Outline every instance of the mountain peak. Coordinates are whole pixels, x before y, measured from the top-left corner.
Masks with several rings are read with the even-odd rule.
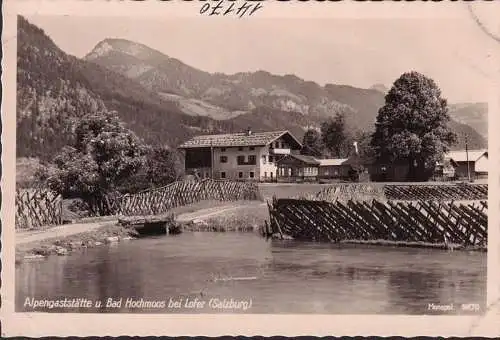
[[[103,57],[107,56],[114,52],[123,53],[141,60],[147,60],[156,56],[161,53],[145,45],[132,41],[126,39],[116,38],[106,38],[98,43],[90,53],[85,56],[85,59],[91,61]],[[164,55],[162,56],[168,58],[168,56]]]

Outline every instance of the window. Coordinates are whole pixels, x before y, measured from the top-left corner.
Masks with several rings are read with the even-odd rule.
[[[270,177],[273,178],[273,172],[270,172]]]
[[[263,155],[262,158],[262,163],[265,164],[266,164],[267,160],[267,156],[265,155]]]
[[[237,156],[237,164],[240,165],[256,165],[256,155],[249,155],[247,161],[245,161],[246,156],[242,155],[238,155],[240,156]]]
[[[254,173],[252,170],[249,174],[250,179],[251,178],[254,178]]]
[[[220,163],[227,163],[228,159],[228,157],[226,156],[220,156]]]
[[[238,151],[243,151],[244,149],[244,147],[238,147]]]
[[[226,150],[226,148],[224,147],[223,148],[222,147],[220,151],[222,152],[225,152]]]
[[[249,150],[255,150],[255,148],[256,147],[253,146],[249,147]]]
[[[224,179],[226,178],[226,172],[221,172],[220,175],[221,178]]]
[[[264,172],[264,178],[267,178],[267,172]]]
[[[243,172],[239,172],[238,175],[239,178],[243,178]]]
[[[273,156],[269,156],[269,163],[273,163],[274,159],[273,160]]]

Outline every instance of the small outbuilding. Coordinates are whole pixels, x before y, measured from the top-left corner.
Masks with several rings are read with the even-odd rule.
[[[320,163],[317,159],[312,156],[301,155],[297,154],[291,154],[284,157],[277,161],[278,170],[277,175],[277,180],[283,182],[291,182],[312,181],[316,181],[318,178],[318,171]]]
[[[343,180],[352,180],[358,177],[352,172],[358,168],[353,164],[357,162],[347,158],[339,159],[319,159],[312,156],[295,154],[291,154],[281,158],[278,162],[278,180],[284,182],[310,181],[338,179]]]
[[[349,173],[351,166],[345,163],[349,160],[346,157],[341,159],[319,159],[319,178],[324,179],[344,179],[349,177]]]
[[[483,178],[487,177],[489,164],[488,161],[488,150],[468,150],[470,151],[461,150],[459,151],[451,151],[445,155],[445,162],[450,161],[455,167],[455,178],[462,179],[468,179],[470,175],[471,180],[478,178]]]

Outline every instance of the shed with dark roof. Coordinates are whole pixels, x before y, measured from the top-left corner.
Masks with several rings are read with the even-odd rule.
[[[295,154],[291,154],[282,158],[277,162],[278,170],[278,181],[282,181],[286,182],[293,181],[316,181],[318,177],[318,172],[320,161],[312,156],[303,155]]]

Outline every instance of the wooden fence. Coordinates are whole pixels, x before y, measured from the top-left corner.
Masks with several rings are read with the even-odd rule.
[[[387,199],[398,200],[487,200],[488,196],[488,184],[452,184],[450,185],[386,185],[384,188],[384,192]]]
[[[270,231],[274,234],[286,235],[296,239],[337,242],[353,240],[378,240],[412,242],[423,242],[431,244],[445,243],[456,244],[463,246],[473,246],[486,247],[487,241],[487,202],[483,201],[464,203],[428,201],[380,201],[375,199],[371,201],[338,200],[333,202],[308,200],[288,199],[275,199],[269,204],[270,222]]]
[[[207,179],[200,181],[178,181],[164,187],[147,190],[136,194],[128,194],[121,196],[107,196],[94,205],[99,208],[100,213],[93,213],[92,216],[102,216],[104,211],[109,215],[122,215],[129,216],[162,214],[167,212],[172,208],[205,200],[215,200],[228,201],[261,199],[257,184],[248,182],[220,181]],[[15,225],[16,229],[32,229],[44,226],[63,224],[63,201],[60,195],[44,189],[18,189],[16,193],[16,221]]]
[[[330,186],[307,198],[314,200],[323,200],[332,202],[336,200],[363,200],[363,201],[375,199],[380,200],[437,200],[441,201],[464,200],[487,200],[488,196],[488,184],[440,184],[432,185],[390,184],[364,183],[362,184],[339,184]]]
[[[314,200],[321,200],[333,202],[339,199],[346,200],[351,200],[349,199],[359,200],[385,199],[384,189],[384,185],[373,183],[366,183],[361,184],[335,184],[327,187],[315,194],[307,198]]]
[[[47,225],[57,225],[62,223],[62,200],[61,196],[51,191],[44,189],[16,189],[15,206],[16,211],[15,218],[15,229],[34,229]]]
[[[148,215],[154,215],[166,213],[173,208],[205,200],[219,200],[223,201],[252,200],[260,199],[260,195],[257,183],[205,179],[201,181],[178,181],[164,187],[150,190],[130,195],[125,195],[119,198],[116,205],[116,213],[127,216]]]

